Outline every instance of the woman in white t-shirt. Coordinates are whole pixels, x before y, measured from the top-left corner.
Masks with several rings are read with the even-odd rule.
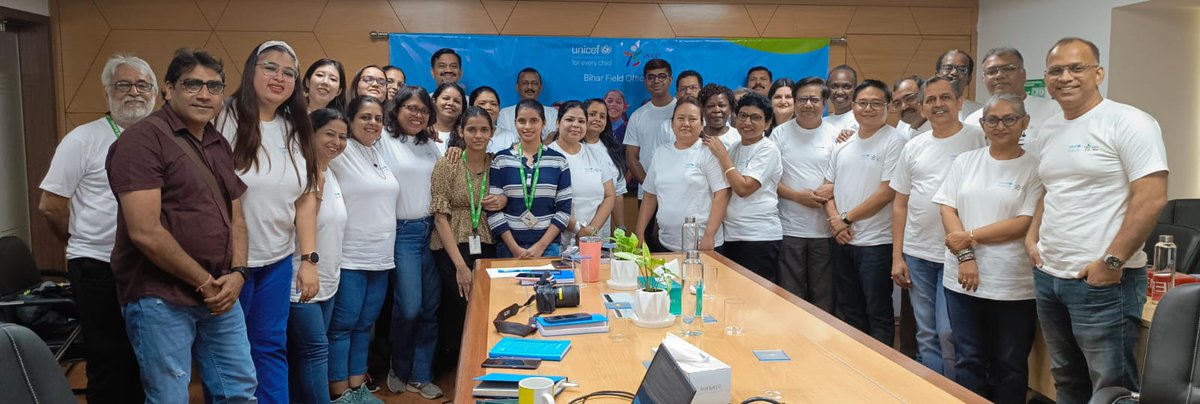
[[[720,164],[704,144],[699,141],[703,123],[699,101],[691,96],[678,101],[674,109],[671,123],[675,138],[674,142],[659,146],[654,153],[651,166],[647,170],[647,177],[643,185],[645,192],[639,212],[636,233],[641,240],[645,240],[645,232],[652,216],[658,221],[660,243],[670,251],[684,251],[685,247],[682,232],[682,226],[686,217],[694,217],[702,232],[699,242],[699,250],[712,250],[723,245],[724,241],[720,226],[725,216],[730,197],[729,185],[722,174]],[[660,204],[659,195],[664,199]]]
[[[772,133],[775,127],[794,119],[794,111],[795,105],[793,88],[795,83],[791,79],[785,78],[781,78],[774,81],[768,92],[768,97],[772,106],[774,116],[771,125],[768,127],[767,134]]]
[[[1027,359],[1033,343],[1036,314],[1034,275],[1022,242],[1044,188],[1037,174],[1038,161],[1035,156],[1022,150],[1019,141],[1030,120],[1019,97],[1007,94],[998,94],[990,99],[979,122],[991,146],[959,154],[932,201],[940,205],[941,216],[947,235],[943,281],[956,353],[956,382],[988,399],[1000,403],[1024,402],[1028,377]]]
[[[317,294],[319,287],[317,271],[316,218],[319,207],[316,170],[312,144],[313,132],[304,97],[297,85],[299,79],[298,60],[293,49],[282,41],[267,41],[255,48],[247,58],[240,88],[230,96],[229,103],[215,121],[231,145],[235,171],[248,188],[241,200],[248,242],[247,264],[249,276],[244,282],[239,300],[247,325],[247,334],[258,379],[258,387],[255,394],[260,402],[288,402],[288,371],[286,357],[286,331],[291,285],[293,254],[302,254],[296,285],[301,292],[301,301],[307,301]],[[241,258],[234,256],[234,266]]]
[[[587,113],[588,121],[587,132],[582,142],[585,147],[593,150],[596,154],[607,156],[618,176],[614,179],[614,192],[615,198],[609,222],[605,222],[605,228],[602,232],[602,237],[608,237],[612,228],[625,228],[624,215],[624,196],[627,192],[624,146],[616,137],[613,131],[613,123],[609,116],[610,108],[603,99],[594,98],[584,102],[584,108]]]
[[[344,68],[341,62],[333,59],[324,58],[315,62],[308,68],[302,81],[309,113],[319,109],[328,108],[343,111],[346,102],[345,95],[346,90]]]
[[[599,154],[582,144],[589,122],[582,104],[577,101],[568,101],[561,104],[558,110],[557,130],[550,137],[553,141],[548,147],[562,153],[566,158],[571,177],[572,191],[572,208],[566,231],[561,234],[562,245],[570,245],[569,241],[576,237],[598,235],[606,238],[608,230],[605,226],[615,201],[615,190],[614,181],[617,175],[616,170],[607,154]]]
[[[719,138],[727,149],[735,144],[741,142],[741,134],[729,124],[734,113],[733,108],[734,103],[732,92],[728,87],[711,83],[704,86],[700,91],[698,98],[702,106],[703,117],[705,124],[702,134],[702,138]]]
[[[432,127],[436,134],[435,143],[444,155],[449,143],[451,135],[466,103],[464,90],[455,83],[443,83],[436,88],[432,95],[435,107],[436,119]]]
[[[469,105],[482,108],[487,112],[493,125],[493,132],[488,147],[487,151],[493,154],[509,147],[517,141],[515,132],[509,131],[502,133],[496,132],[495,122],[498,122],[501,110],[500,105],[500,99],[496,90],[489,86],[480,86],[472,90],[468,98]],[[456,139],[452,139],[449,147],[458,147],[462,149],[466,147]],[[449,152],[446,157],[453,157]]]
[[[367,95],[382,100],[387,97],[387,81],[386,74],[383,69],[376,65],[368,65],[363,67],[358,71],[347,89],[345,103],[361,95]]]
[[[300,289],[295,287],[291,288],[291,300],[287,331],[288,357],[292,382],[290,386],[293,401],[311,403],[328,403],[330,395],[328,367],[328,354],[329,350],[328,329],[334,303],[333,297],[339,286],[342,243],[347,219],[347,211],[340,187],[333,170],[328,169],[330,162],[341,154],[346,147],[349,121],[340,109],[322,108],[310,114],[315,133],[313,141],[316,169],[321,175],[317,180],[321,204],[317,219],[317,245],[321,248],[322,254],[317,267],[320,287],[317,294],[307,301],[303,301]],[[293,256],[293,275],[292,284],[297,284],[299,257]]]
[[[738,102],[735,108],[737,127],[741,140],[728,149],[718,138],[704,137],[704,142],[718,160],[733,193],[724,222],[725,245],[723,254],[732,260],[773,282],[778,282],[778,257],[783,235],[779,214],[777,188],[782,176],[781,152],[773,141],[763,136],[773,120],[772,107],[767,98],[756,93],[744,95]]]

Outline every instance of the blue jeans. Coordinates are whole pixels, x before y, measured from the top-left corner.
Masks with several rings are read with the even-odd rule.
[[[334,298],[333,309],[328,331],[329,349],[328,382],[347,381],[351,375],[363,375],[367,373],[367,357],[372,328],[379,314],[387,288],[387,275],[389,271],[364,271],[349,269],[342,269],[338,291]]]
[[[329,344],[327,335],[333,307],[333,299],[311,303],[291,303],[288,325],[288,355],[292,370],[290,374],[290,395],[294,400],[305,403],[330,403],[328,360]]]
[[[916,325],[917,359],[925,366],[953,380],[955,376],[954,368],[955,362],[954,342],[942,280],[944,264],[915,257],[904,254],[903,257],[908,267],[911,281],[910,298]]]
[[[983,397],[1000,404],[1025,404],[1028,381],[1028,359],[1033,342],[1036,319],[1036,304],[1034,299],[1007,301],[986,299],[959,293],[943,288],[951,323],[955,332],[954,344],[956,349],[955,366],[957,382]]]
[[[391,369],[395,376],[405,381],[423,383],[432,381],[432,365],[438,337],[437,313],[440,301],[440,278],[434,266],[429,244],[433,221],[429,217],[412,220],[397,220],[397,232],[394,251],[396,267],[392,272],[393,306],[390,338],[392,345]]]
[[[255,396],[257,384],[254,364],[251,359],[249,344],[246,335],[246,325],[240,303],[235,303],[230,311],[218,316],[212,315],[206,306],[183,306],[172,304],[154,296],[147,296],[127,303],[122,309],[128,334],[140,367],[140,374],[146,397],[146,403],[184,403],[189,401],[188,387],[191,380],[192,362],[194,358],[203,384],[213,402],[222,403],[258,402]]]
[[[289,312],[291,283],[293,270],[291,254],[279,261],[263,267],[249,268],[250,277],[246,279],[239,297],[239,301],[244,311],[251,354],[255,365],[259,386],[255,394],[262,403],[288,403],[288,366],[286,348],[287,324]]]
[[[1056,402],[1064,404],[1086,403],[1097,389],[1109,386],[1121,386],[1136,392],[1139,388],[1138,370],[1135,355],[1143,304],[1146,300],[1147,278],[1145,269],[1140,268],[1125,268],[1120,284],[1106,287],[1093,287],[1082,280],[1058,278],[1035,269],[1037,312],[1050,355],[1052,372],[1057,390]]]
[[[513,258],[514,256],[512,252],[504,242],[502,241],[496,243],[496,258]],[[556,242],[548,245],[544,251],[542,257],[557,257],[561,256],[561,244]],[[521,248],[528,248],[532,246],[532,244],[527,245],[522,245]]]
[[[841,320],[876,339],[889,347],[893,346],[895,334],[894,319],[891,296],[892,291],[891,270],[891,244],[868,246],[841,245],[834,242],[831,246],[831,262],[834,269],[835,297],[835,313]]]

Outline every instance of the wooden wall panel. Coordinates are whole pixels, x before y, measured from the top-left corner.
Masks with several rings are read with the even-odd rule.
[[[239,82],[243,60],[253,46],[265,39],[282,39],[295,47],[304,66],[321,57],[332,57],[345,62],[348,74],[369,63],[384,63],[387,59],[387,42],[369,40],[369,31],[534,35],[564,35],[621,37],[846,37],[848,42],[830,47],[830,66],[847,63],[862,70],[860,77],[890,81],[907,74],[931,75],[935,56],[952,47],[974,52],[978,0],[689,0],[685,3],[644,0],[542,1],[476,0],[51,0],[56,46],[54,53],[60,135],[104,112],[104,104],[98,82],[99,68],[110,54],[130,51],[147,59],[161,77],[173,50],[181,46],[200,46],[226,61],[227,82]]]

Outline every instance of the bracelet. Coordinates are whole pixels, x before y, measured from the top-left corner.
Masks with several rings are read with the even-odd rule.
[[[213,278],[210,274],[206,281],[196,288],[196,293],[201,293],[202,289],[203,289],[215,280]]]
[[[736,167],[735,166],[731,166],[725,170],[723,174],[726,175],[730,172],[736,169]]]

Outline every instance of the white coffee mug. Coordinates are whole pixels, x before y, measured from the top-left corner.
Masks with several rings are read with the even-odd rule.
[[[518,400],[518,404],[554,404],[554,394],[553,396],[554,381],[548,378],[542,377],[530,377],[521,380],[518,384],[519,385]]]

